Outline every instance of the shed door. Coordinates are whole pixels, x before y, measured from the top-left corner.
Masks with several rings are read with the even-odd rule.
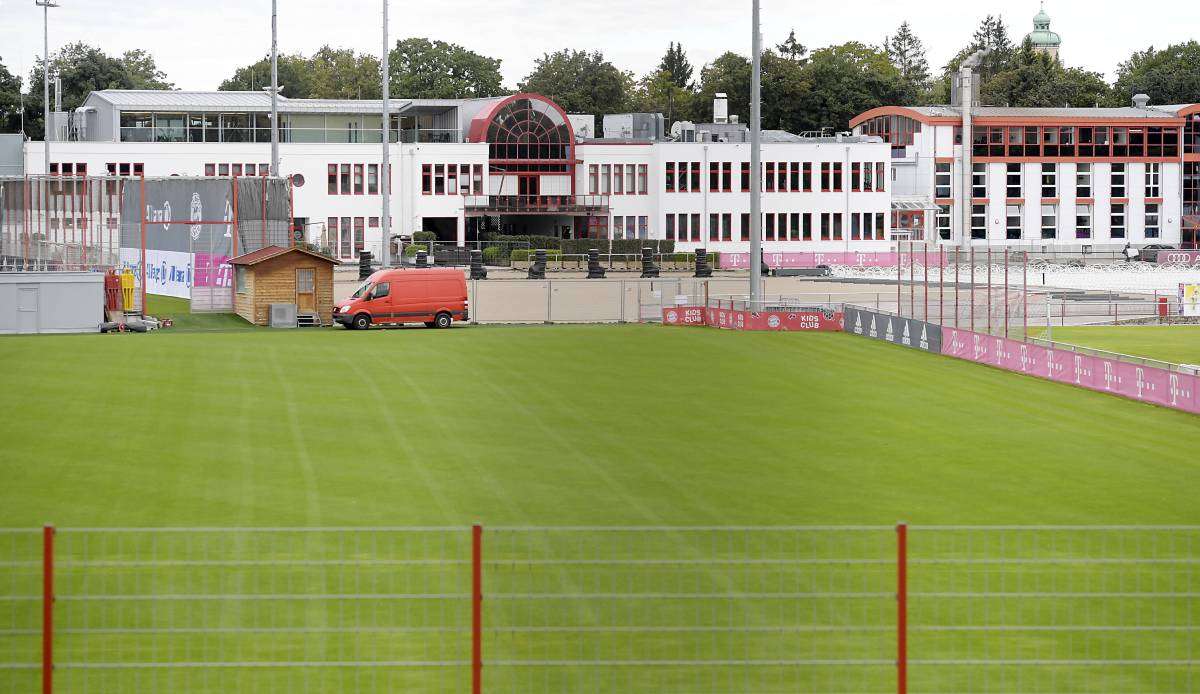
[[[312,268],[297,268],[296,273],[296,281],[297,293],[296,300],[298,312],[307,312],[311,313],[316,311],[315,293],[315,270]]]
[[[25,287],[18,287],[17,306],[17,333],[38,333],[38,316],[39,290],[35,285]]]

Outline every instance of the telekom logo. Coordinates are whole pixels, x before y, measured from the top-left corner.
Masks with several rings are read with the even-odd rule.
[[[1022,372],[1026,372],[1032,364],[1032,360],[1029,356],[1027,346],[1023,344],[1020,347],[1020,351],[1019,355]]]
[[[1119,383],[1120,379],[1115,375],[1113,368],[1113,363],[1105,360],[1104,365],[1104,372],[1105,390],[1111,390],[1114,383]]]
[[[973,341],[973,349],[974,359],[978,360],[986,354],[986,347],[979,335],[972,335]]]
[[[1083,377],[1090,377],[1091,373],[1090,369],[1084,367],[1084,358],[1079,355],[1075,355],[1074,360],[1074,366],[1075,384],[1081,384]]]

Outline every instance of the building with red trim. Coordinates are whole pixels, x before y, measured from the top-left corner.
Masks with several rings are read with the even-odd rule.
[[[362,249],[378,253],[381,245],[381,191],[389,184],[393,234],[404,236],[431,230],[443,241],[466,244],[491,232],[550,235],[569,238],[672,239],[682,251],[702,247],[724,252],[747,252],[749,232],[750,148],[746,126],[726,119],[714,124],[679,123],[674,136],[666,134],[656,113],[614,119],[608,138],[594,138],[594,117],[568,114],[549,98],[531,93],[483,99],[397,99],[392,102],[387,131],[391,145],[391,173],[381,170],[382,104],[374,100],[279,99],[281,173],[294,179],[294,224],[342,260],[353,260]],[[270,149],[270,98],[265,92],[93,91],[82,108],[54,119],[69,123],[64,140],[51,142],[51,174],[135,176],[258,176],[267,174]],[[764,251],[886,251],[890,245],[889,145],[878,137],[843,134],[802,136],[765,130],[762,150]],[[22,169],[29,174],[42,174],[43,142],[25,142]],[[61,228],[76,228],[72,220],[60,220]],[[649,122],[661,124],[652,129],[632,126]]]
[[[956,106],[885,106],[858,115],[850,124],[856,134],[879,136],[891,145],[892,196],[898,230],[909,230],[911,236],[962,246],[987,245],[1033,248],[1116,248],[1157,244],[1196,248],[1200,208],[1200,105],[1153,106],[1140,94],[1128,108],[1019,108],[980,106],[971,99],[970,70],[959,76],[960,98]]]

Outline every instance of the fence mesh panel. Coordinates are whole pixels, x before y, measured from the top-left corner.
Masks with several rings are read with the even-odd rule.
[[[40,529],[0,529],[0,692],[16,694],[36,691],[40,685],[42,585],[42,534]]]
[[[470,627],[470,529],[313,529],[201,530],[60,530],[56,550],[56,680],[61,691],[81,692],[380,691],[463,692],[466,685]]]
[[[1200,691],[1200,528],[1001,528],[913,528],[909,535],[910,691],[926,694],[957,692],[986,694],[1179,693]]]
[[[569,528],[485,529],[483,544],[485,690],[491,692],[889,692],[894,690],[895,532],[890,528],[795,528]]]

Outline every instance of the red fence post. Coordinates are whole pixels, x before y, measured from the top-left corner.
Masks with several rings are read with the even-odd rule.
[[[907,674],[907,524],[902,522],[896,525],[897,539],[897,694],[906,694],[908,689]]]
[[[481,694],[482,690],[482,568],[481,564],[482,556],[482,526],[477,524],[472,527],[472,694]]]
[[[43,527],[43,597],[42,662],[42,694],[50,694],[53,690],[52,682],[53,676],[53,610],[54,594],[53,587],[54,527],[48,524]]]

